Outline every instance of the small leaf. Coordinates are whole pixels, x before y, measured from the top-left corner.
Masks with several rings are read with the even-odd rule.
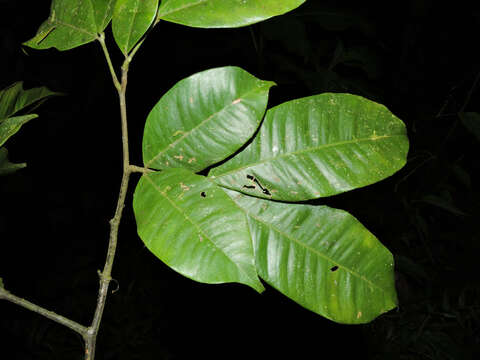
[[[30,114],[28,115],[18,116],[5,119],[0,122],[0,147],[13,135],[19,131],[22,125],[33,119],[39,116],[35,114]]]
[[[296,201],[312,199],[336,194],[371,184],[390,176],[404,166],[408,150],[408,140],[403,122],[391,113],[385,106],[355,95],[326,93],[319,95],[290,101],[268,110],[263,123],[255,139],[242,152],[223,164],[211,170],[210,175],[215,182],[222,186],[259,197],[288,201]],[[246,182],[249,177],[254,178],[257,186],[253,189]]]
[[[0,91],[0,121],[13,115],[14,115],[20,111],[25,109],[31,105],[39,102],[50,96],[57,95],[63,95],[60,93],[51,91],[45,87],[39,87],[26,90],[23,89],[23,82],[16,82],[7,88]]]
[[[17,164],[9,162],[8,157],[8,152],[6,148],[0,148],[0,176],[9,174],[26,167],[26,163],[17,163]]]
[[[222,190],[206,178],[192,173],[184,169],[169,169],[158,173],[144,174],[140,180],[135,191],[133,205],[137,224],[138,234],[150,251],[166,264],[183,275],[197,281],[207,283],[219,283],[236,282],[245,284],[260,292],[264,289],[256,274],[252,244],[245,215]]]
[[[0,278],[0,288],[4,289],[4,283],[2,278]]]
[[[199,0],[163,0],[159,8],[158,18],[168,21],[193,27],[208,28],[221,28],[240,27],[259,22],[275,16],[283,14],[292,10],[303,4],[307,0]]]
[[[40,26],[35,37],[23,44],[36,49],[46,49],[51,47],[55,47],[59,50],[68,50],[90,42],[96,40],[98,36],[107,26],[111,19],[113,12],[113,7],[116,0],[53,0],[49,18]]]
[[[247,215],[254,247],[257,270],[260,277],[285,295],[311,311],[340,323],[356,324],[369,322],[381,314],[394,308],[397,303],[394,279],[393,256],[362,224],[347,212],[323,206],[292,204],[263,200],[225,189],[225,191]]]
[[[127,55],[129,52],[142,37],[154,21],[158,6],[159,0],[117,0],[115,7],[112,23],[112,31],[117,44],[123,53]]]
[[[267,103],[269,88],[275,83],[260,80],[238,67],[222,67],[198,73],[180,81],[162,97],[149,114],[145,126],[143,141],[143,159],[146,167],[157,169],[181,167],[197,172],[224,159],[239,149],[256,131],[264,114]]]

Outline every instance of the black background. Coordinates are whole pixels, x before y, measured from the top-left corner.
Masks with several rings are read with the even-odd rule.
[[[139,176],[134,174],[120,231],[119,245],[113,275],[120,288],[109,296],[98,340],[97,359],[259,359],[263,358],[408,359],[472,359],[479,356],[480,286],[476,275],[480,245],[478,222],[480,197],[477,189],[479,142],[462,124],[457,113],[462,110],[479,112],[479,89],[473,85],[480,71],[478,44],[480,12],[459,2],[444,5],[428,0],[396,2],[310,1],[288,15],[246,28],[210,30],[189,28],[162,21],[151,33],[132,63],[129,75],[128,99],[131,163],[141,165],[141,139],[146,115],[158,100],[175,82],[196,72],[223,65],[238,65],[260,78],[278,83],[270,92],[269,107],[291,99],[329,91],[355,93],[384,104],[407,124],[411,145],[409,161],[403,170],[385,181],[319,202],[350,211],[392,251],[397,262],[396,273],[400,307],[365,326],[338,325],[307,311],[269,287],[261,296],[243,285],[203,285],[184,278],[157,260],[137,238],[130,196]],[[41,116],[28,124],[7,143],[12,162],[28,162],[27,168],[0,180],[0,274],[8,290],[85,325],[91,323],[98,285],[97,270],[103,267],[111,218],[118,193],[122,165],[118,101],[98,42],[64,52],[53,50],[37,51],[21,46],[49,15],[49,1],[0,0],[0,89],[16,81],[25,80],[25,87],[44,86],[67,95],[50,99],[35,111]],[[4,301],[0,305],[0,351],[10,359],[82,359],[82,338],[61,326]],[[123,58],[107,30],[108,45],[117,69]],[[360,55],[331,62],[344,49],[361,49]]]

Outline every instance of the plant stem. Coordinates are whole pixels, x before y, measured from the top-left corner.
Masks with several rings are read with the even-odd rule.
[[[117,91],[120,91],[121,85],[118,79],[112,63],[111,60],[105,41],[105,37],[104,33],[100,33],[97,39],[100,43],[105,57],[112,77],[112,80]]]
[[[0,286],[0,300],[3,299],[9,301],[25,308],[29,310],[37,313],[60,324],[65,326],[82,335],[87,334],[87,328],[84,326],[76,322],[71,320],[30,302],[29,301],[14,295],[5,289]]]
[[[110,282],[112,280],[111,275],[117,244],[118,232],[126,197],[130,175],[132,170],[129,160],[128,125],[127,120],[126,97],[126,90],[128,79],[128,73],[129,65],[132,59],[132,55],[126,58],[122,66],[122,74],[121,81],[117,87],[115,71],[114,72],[109,59],[108,51],[102,38],[99,38],[100,42],[111,71],[114,84],[118,91],[120,106],[122,137],[123,161],[123,172],[120,189],[115,212],[113,217],[110,221],[110,229],[109,242],[106,259],[103,271],[99,272],[100,281],[97,304],[92,323],[83,337],[85,342],[85,360],[93,360],[95,355],[95,350],[96,340],[104,310]]]

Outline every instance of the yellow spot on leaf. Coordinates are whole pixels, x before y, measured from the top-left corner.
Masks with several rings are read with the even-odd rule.
[[[177,155],[173,157],[181,161],[182,159],[183,161],[184,156],[182,155]]]
[[[189,164],[193,162],[196,162],[196,158],[190,158],[188,161]]]

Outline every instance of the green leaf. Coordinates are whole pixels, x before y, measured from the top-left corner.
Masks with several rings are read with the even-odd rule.
[[[112,23],[112,31],[117,44],[123,53],[127,55],[130,51],[145,33],[154,21],[158,6],[159,0],[117,0],[115,7]]]
[[[45,87],[39,87],[26,90],[23,89],[23,82],[16,82],[7,88],[0,91],[0,121],[13,115],[33,104],[43,100],[50,96],[57,95],[61,95],[60,93],[54,92]]]
[[[33,119],[39,116],[35,114],[30,114],[28,115],[18,116],[5,119],[0,122],[0,147],[13,135],[20,130],[21,126]]]
[[[458,114],[463,124],[468,130],[470,133],[476,137],[479,142],[480,140],[480,114],[475,112],[463,112]]]
[[[258,273],[262,279],[299,304],[312,311],[336,322],[354,324],[370,322],[376,317],[396,306],[397,301],[394,283],[393,256],[360,222],[347,212],[323,206],[288,204],[259,199],[229,190],[224,190],[243,210],[247,215],[255,251],[255,259]]]
[[[17,164],[9,162],[8,157],[8,150],[5,148],[0,148],[0,176],[9,174],[26,167],[26,163],[17,163]]]
[[[149,250],[167,265],[188,278],[205,283],[217,283],[236,282],[245,284],[260,292],[264,289],[256,274],[252,244],[245,215],[222,190],[206,178],[192,173],[184,169],[169,169],[158,173],[144,174],[140,180],[135,191],[133,204],[139,235]]]
[[[305,200],[337,194],[374,183],[391,175],[405,165],[408,147],[405,125],[384,106],[355,95],[326,93],[320,95],[294,100],[280,105],[267,111],[266,117],[254,141],[239,154],[210,172],[215,182],[222,186],[259,197],[290,201]]]
[[[238,67],[222,67],[198,73],[180,81],[162,97],[149,114],[146,122],[143,141],[143,160],[146,167],[157,169],[181,167],[197,172],[224,159],[239,149],[254,133],[258,127],[265,112],[269,88],[275,83],[260,80]]]
[[[168,21],[193,27],[208,28],[219,28],[240,27],[259,22],[275,16],[283,14],[292,10],[303,4],[307,0],[199,0],[163,0],[159,8],[158,18]]]
[[[23,44],[38,49],[46,49],[51,47],[55,47],[59,50],[68,50],[96,40],[99,34],[106,28],[112,17],[114,4],[116,0],[53,0],[49,18],[40,26],[35,37]]]

